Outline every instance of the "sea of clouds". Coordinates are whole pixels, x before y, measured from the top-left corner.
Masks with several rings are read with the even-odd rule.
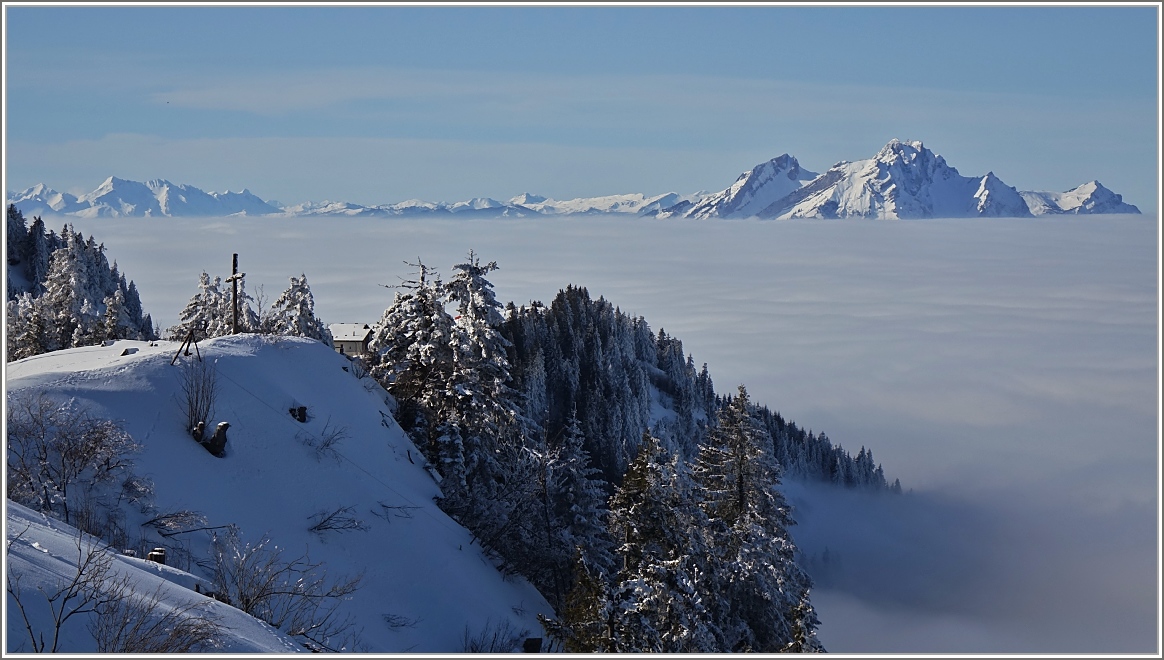
[[[510,219],[69,219],[96,238],[138,286],[145,309],[166,329],[195,290],[199,272],[226,277],[235,251],[252,295],[260,284],[271,301],[294,275],[306,274],[325,322],[375,322],[392,300],[393,286],[409,276],[418,257],[447,276],[470,250],[502,267],[491,276],[500,300],[549,302],[565,284],[577,284],[681,339],[698,364],[707,363],[720,393],[745,383],[754,399],[855,452],[863,445],[910,494],[884,498],[791,482],[785,485],[800,523],[794,532],[818,585],[813,597],[821,619],[820,638],[833,652],[1156,652],[1159,620],[1159,223],[1156,217],[1123,216],[895,221],[689,221],[592,217]]]

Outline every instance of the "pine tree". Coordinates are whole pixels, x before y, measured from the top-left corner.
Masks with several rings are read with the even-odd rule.
[[[82,254],[77,244],[81,243],[77,234],[66,231],[66,246],[52,253],[48,272],[45,277],[44,294],[37,300],[48,326],[48,335],[44,344],[47,350],[58,350],[83,344],[93,323],[89,317],[93,310],[92,306],[86,306],[85,265],[81,262]]]
[[[26,259],[25,249],[28,231],[26,220],[21,212],[10,203],[7,207],[6,244],[8,262],[13,265]]]
[[[448,434],[441,427],[451,408],[451,397],[446,385],[451,381],[453,320],[443,309],[443,285],[420,260],[415,264],[409,264],[417,269],[417,279],[403,282],[392,303],[372,329],[369,347],[373,376],[398,399],[397,421],[422,447],[431,462],[439,466],[443,452],[437,441]]]
[[[586,561],[584,550],[576,548],[573,560],[573,573],[576,577],[573,587],[567,595],[560,619],[554,620],[539,616],[548,634],[562,643],[562,650],[567,653],[593,653],[613,650],[611,635],[612,614],[609,590],[600,571]]]
[[[496,435],[501,428],[519,423],[531,426],[522,413],[518,394],[512,387],[507,350],[512,344],[498,331],[502,323],[501,304],[497,301],[492,284],[484,277],[498,268],[495,262],[482,265],[476,255],[470,251],[468,262],[453,266],[456,272],[445,287],[447,299],[458,306],[452,345],[453,368],[451,387],[457,394],[457,403],[465,420],[480,428],[472,428],[472,432]]]
[[[221,307],[219,287],[221,283],[219,278],[211,279],[207,272],[203,271],[199,277],[198,291],[179,314],[179,323],[167,331],[172,340],[183,341],[192,330],[197,341],[218,335],[222,327],[222,320],[219,316]]]
[[[45,226],[40,217],[36,216],[26,235],[26,245],[23,253],[26,257],[25,266],[25,274],[32,286],[31,292],[34,297],[42,295],[44,290],[44,282],[47,275],[50,263],[50,259],[53,248],[46,234]]]
[[[289,286],[273,303],[266,330],[272,334],[307,337],[318,340],[330,346],[332,342],[331,334],[323,323],[314,314],[314,299],[304,274],[298,278],[291,277]]]
[[[605,505],[606,497],[600,471],[591,465],[589,453],[585,449],[585,439],[576,415],[572,415],[565,429],[558,453],[558,458],[549,488],[553,502],[554,517],[557,522],[562,548],[580,548],[588,563],[606,571],[613,569],[611,542],[602,523],[610,514]]]
[[[7,360],[11,361],[47,352],[48,324],[42,313],[42,306],[28,293],[23,293],[7,303]]]
[[[124,276],[120,277],[119,288],[124,286],[125,309],[128,317],[134,324],[143,339],[152,340],[158,338],[153,327],[152,319],[148,319],[149,315],[144,313],[138,290],[135,284],[131,279],[126,286]]]
[[[753,418],[747,390],[741,384],[738,393],[718,415],[717,425],[699,454],[694,472],[709,521],[707,539],[713,575],[714,592],[721,595],[714,613],[719,628],[724,634],[725,650],[776,652],[792,642],[795,625],[808,626],[812,634],[812,617],[803,617],[798,623],[789,617],[795,607],[809,608],[807,595],[811,582],[795,562],[795,548],[787,529],[794,524],[790,509],[779,490],[779,467],[772,452],[773,445],[768,431]]]
[[[136,329],[131,329],[125,310],[125,304],[124,297],[120,289],[115,289],[115,293],[105,298],[104,302],[106,309],[102,325],[103,338],[113,340],[127,338],[136,333]]]
[[[622,484],[610,501],[610,532],[618,546],[616,554],[621,561],[612,595],[612,650],[619,652],[712,652],[718,649],[717,634],[701,595],[707,591],[703,558],[705,550],[693,531],[703,526],[699,510],[695,505],[677,458],[670,458],[657,438],[645,433],[639,454],[629,467]]]

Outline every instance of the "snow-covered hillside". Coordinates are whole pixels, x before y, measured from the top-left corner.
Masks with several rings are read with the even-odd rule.
[[[348,360],[317,341],[239,334],[205,341],[197,348],[217,375],[219,393],[213,420],[230,422],[224,459],[209,454],[186,433],[181,406],[181,367],[169,365],[178,344],[119,341],[111,345],[71,349],[31,357],[7,364],[8,396],[43,392],[56,399],[88,405],[101,417],[119,420],[143,449],[135,458],[137,472],[154,480],[158,510],[190,509],[205,515],[207,526],[237,525],[244,541],[253,544],[265,537],[294,557],[306,553],[335,577],[363,574],[362,585],[341,608],[356,621],[365,649],[376,652],[459,652],[465,637],[505,623],[541,638],[537,613],[553,614],[544,599],[524,579],[501,576],[468,533],[432,502],[439,490],[420,453],[392,419],[392,400],[372,379],[356,377]],[[167,540],[157,537],[150,541],[171,548],[175,557],[190,552],[187,569],[198,575],[209,546],[209,532],[194,532]],[[343,509],[358,522],[358,529],[315,533],[308,530],[321,515]],[[323,437],[339,438],[334,453],[313,449]],[[294,420],[288,409],[306,406],[307,423]],[[9,638],[14,636],[13,619],[9,616]]]
[[[47,631],[46,640],[51,640],[54,620],[44,597],[78,579],[78,557],[86,558],[92,552],[104,554],[109,569],[105,576],[112,582],[124,580],[130,589],[123,596],[152,604],[155,616],[197,607],[201,610],[190,614],[216,619],[221,633],[212,637],[214,646],[205,650],[224,653],[283,653],[306,652],[305,648],[271,626],[236,609],[195,591],[196,584],[206,591],[210,582],[177,568],[118,553],[97,539],[83,534],[73,527],[8,500],[6,504],[7,565],[10,576],[18,576],[13,589],[20,597],[20,607],[12,594],[6,594],[7,623],[5,649],[7,653],[32,652],[21,608],[33,630]],[[87,631],[96,615],[87,612],[69,620],[61,628],[58,650],[73,653],[98,652],[93,635]]]
[[[1136,206],[1123,202],[1122,196],[1111,191],[1097,181],[1094,180],[1062,193],[1026,191],[1020,193],[1034,215],[1055,214],[1078,214],[1141,213]]]

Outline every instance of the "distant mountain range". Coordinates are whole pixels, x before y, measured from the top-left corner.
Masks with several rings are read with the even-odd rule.
[[[796,159],[786,153],[741,174],[729,188],[713,193],[647,195],[636,193],[560,201],[528,193],[503,201],[483,197],[452,203],[413,200],[373,206],[328,201],[283,205],[263,200],[248,191],[216,193],[159,179],[142,183],[109,176],[96,190],[78,197],[39,184],[19,193],[8,193],[6,198],[26,215],[54,214],[87,217],[269,216],[358,216],[371,217],[437,215],[464,217],[516,217],[546,215],[625,214],[663,218],[869,218],[892,219],[987,217],[1026,217],[1059,214],[1141,213],[1138,208],[1094,180],[1065,192],[1017,191],[990,172],[980,177],[965,177],[919,141],[902,141],[893,139],[871,159],[840,162],[821,174],[802,168]]]

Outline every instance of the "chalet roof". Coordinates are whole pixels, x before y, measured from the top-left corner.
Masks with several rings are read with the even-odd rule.
[[[364,341],[368,339],[371,333],[369,324],[349,323],[337,323],[327,326],[335,341]]]

